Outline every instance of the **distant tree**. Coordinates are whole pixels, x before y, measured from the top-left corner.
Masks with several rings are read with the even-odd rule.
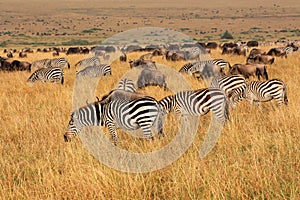
[[[233,36],[226,30],[222,36],[221,35],[221,39],[233,39]]]

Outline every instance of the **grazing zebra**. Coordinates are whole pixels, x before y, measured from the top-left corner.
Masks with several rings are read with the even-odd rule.
[[[100,64],[100,59],[98,57],[92,56],[94,57],[91,57],[84,59],[80,61],[75,64],[75,68],[79,67],[83,67],[84,68],[90,66],[96,66],[94,65],[99,66]]]
[[[192,63],[188,63],[184,65],[183,66],[179,71],[179,73],[184,73],[193,74],[198,72],[201,73],[204,68],[205,65],[207,64],[218,65],[224,71],[228,63],[229,67],[230,65],[231,64],[223,59],[214,59],[212,60],[206,60]]]
[[[227,97],[229,101],[229,105],[234,108],[235,108],[238,103],[244,98],[244,94],[246,87],[246,80],[243,76],[235,75],[228,75],[226,76],[217,76],[212,79],[210,86],[212,88],[218,88],[224,92]]]
[[[80,108],[71,113],[71,118],[64,136],[66,142],[78,134],[84,126],[103,126],[107,127],[110,133],[112,142],[115,146],[117,142],[117,136],[116,129],[119,128],[126,130],[136,130],[140,128],[142,129],[145,138],[152,138],[151,128],[154,124],[160,136],[162,133],[162,117],[160,107],[158,103],[154,98],[121,90],[113,90],[107,95],[103,97],[101,101],[97,101]]]
[[[174,95],[168,96],[159,101],[159,103],[162,109],[164,114],[171,112],[175,112],[178,116],[179,114],[184,115],[188,114],[194,116],[198,116],[207,114],[211,110],[216,115],[216,119],[223,124],[224,124],[229,117],[228,110],[228,104],[227,99],[223,92],[216,88],[207,88],[203,89],[183,91],[179,92]]]
[[[56,82],[60,81],[62,85],[64,82],[64,73],[62,69],[60,68],[42,68],[37,70],[28,78],[27,83],[32,86],[36,81],[41,80],[43,83],[48,82]]]
[[[70,65],[66,58],[53,58],[55,59],[51,59],[50,62],[50,66],[52,67],[56,67],[65,68],[67,66],[69,70],[70,66]]]
[[[264,81],[256,81],[248,82],[247,85],[245,92],[245,99],[249,101],[250,103],[255,102],[259,105],[259,102],[264,102],[269,101],[273,99],[275,99],[276,103],[280,106],[284,104],[286,105],[288,104],[288,100],[286,90],[286,86],[284,82],[282,80],[278,79],[270,79],[272,80]]]
[[[51,67],[51,64],[50,59],[41,59],[43,60],[38,60],[33,62],[32,64],[32,68],[38,68],[38,69],[42,68],[46,68]]]
[[[80,71],[76,73],[76,77],[83,77],[87,76],[92,77],[97,77],[109,75],[112,75],[111,70],[111,69],[110,65],[105,64],[101,64],[99,65],[89,66]]]
[[[122,79],[119,81],[117,89],[119,89],[129,92],[135,92],[136,90],[134,82],[132,80],[125,78],[126,79]]]

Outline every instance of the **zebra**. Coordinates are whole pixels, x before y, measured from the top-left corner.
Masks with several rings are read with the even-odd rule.
[[[266,102],[275,99],[276,103],[280,106],[284,104],[286,105],[288,104],[288,100],[287,96],[286,87],[285,83],[282,80],[278,79],[270,79],[272,80],[264,81],[257,81],[247,82],[247,86],[245,92],[245,99],[249,101],[251,105],[255,101],[259,106],[259,102]]]
[[[213,78],[210,84],[210,88],[218,88],[224,92],[224,93],[227,97],[229,101],[229,105],[233,108],[235,108],[238,103],[243,100],[246,87],[246,80],[243,76],[235,75],[227,75],[225,76],[217,76]]]
[[[109,75],[112,75],[111,70],[111,69],[110,65],[104,64],[99,64],[101,65],[97,65],[89,66],[76,73],[76,77],[87,77],[85,76],[93,77],[97,77]]]
[[[68,126],[64,135],[64,140],[67,142],[80,133],[81,129],[85,126],[104,126],[108,128],[113,145],[117,145],[117,134],[116,129],[119,128],[126,130],[133,130],[142,129],[145,138],[149,139],[153,139],[151,131],[151,127],[155,125],[159,135],[163,135],[162,128],[162,117],[160,107],[157,101],[152,97],[120,90],[112,90],[109,94],[104,96],[102,99],[80,108],[71,113],[71,118],[68,124]]]
[[[130,92],[135,92],[136,90],[134,82],[132,80],[125,78],[126,79],[122,79],[119,81],[117,89],[119,89]]]
[[[27,83],[32,86],[36,81],[40,80],[44,83],[48,81],[49,82],[56,82],[60,81],[62,85],[64,82],[64,71],[60,68],[42,68],[37,70],[28,78]]]
[[[291,55],[293,53],[294,49],[292,46],[287,46],[283,48],[284,54],[285,52],[285,56],[287,59],[287,56]]]
[[[68,68],[69,69],[70,69],[70,65],[66,58],[53,58],[55,59],[51,59],[50,62],[50,66],[53,67],[58,67],[63,68],[67,66]]]
[[[163,115],[173,111],[176,115],[186,115],[199,116],[207,114],[211,110],[215,115],[217,120],[223,125],[229,118],[227,97],[225,95],[220,89],[214,88],[203,88],[205,89],[191,90],[181,91],[173,95],[168,96],[160,100],[159,103],[161,107]]]
[[[186,64],[182,66],[182,67],[179,71],[179,73],[186,73],[192,75],[190,74],[200,73],[202,72],[206,64],[219,65],[223,72],[224,71],[228,63],[229,67],[231,67],[229,62],[228,62],[223,59],[214,59],[212,60],[205,60],[197,62],[189,63]]]
[[[100,64],[100,59],[98,57],[92,56],[94,57],[91,57],[84,59],[80,61],[75,64],[75,68],[83,67],[84,68],[90,66],[96,66],[94,65],[99,66]]]
[[[43,60],[38,60],[33,62],[32,64],[32,68],[38,68],[38,69],[42,68],[46,68],[51,67],[51,63],[50,59],[41,59]]]

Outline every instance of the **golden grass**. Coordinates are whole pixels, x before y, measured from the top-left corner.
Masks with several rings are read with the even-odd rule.
[[[1,150],[0,169],[0,199],[210,199],[300,199],[300,183],[299,179],[300,159],[299,136],[300,125],[299,100],[300,91],[299,66],[300,54],[297,52],[287,59],[276,58],[274,65],[267,67],[271,78],[279,78],[286,82],[288,89],[289,106],[278,109],[273,102],[262,104],[261,109],[243,102],[235,110],[230,112],[231,120],[225,127],[217,144],[211,153],[203,159],[198,159],[199,151],[209,124],[210,115],[199,117],[200,125],[195,139],[191,147],[183,156],[171,165],[161,170],[143,174],[134,174],[118,172],[100,163],[89,154],[78,137],[70,143],[63,142],[63,134],[69,119],[69,114],[72,110],[72,95],[75,77],[74,64],[84,57],[77,55],[67,56],[72,68],[65,71],[65,85],[46,83],[39,83],[30,88],[25,82],[30,74],[26,72],[0,73],[1,80],[0,113],[0,142]],[[171,122],[165,127],[166,137],[162,140],[156,139],[152,142],[133,139],[122,130],[118,130],[120,146],[135,151],[148,151],[165,145],[173,138]],[[113,88],[118,80],[129,68],[129,64],[117,61],[112,64],[113,76],[101,78],[97,91],[97,95],[101,96]],[[159,98],[169,93],[157,87],[151,87],[141,91]],[[212,54],[213,58],[223,57],[233,63],[244,62],[245,58],[236,56],[220,56],[220,50],[215,50]],[[30,54],[26,60],[32,61],[46,57],[51,54]],[[177,70],[182,66],[183,62],[173,63],[157,59],[156,60],[172,66]],[[194,88],[203,87],[199,82],[187,77]],[[135,54],[131,58],[139,56]]]

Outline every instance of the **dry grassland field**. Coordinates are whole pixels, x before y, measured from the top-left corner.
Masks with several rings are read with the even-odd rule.
[[[75,63],[91,55],[60,53],[60,57],[65,57],[71,65],[71,69],[64,69],[65,77],[64,84],[39,82],[30,87],[26,82],[32,72],[20,71],[8,72],[0,71],[0,199],[296,199],[300,199],[300,86],[300,50],[294,52],[286,58],[276,57],[273,65],[267,65],[269,79],[278,78],[286,83],[287,89],[288,105],[279,107],[274,100],[263,103],[258,107],[243,100],[234,110],[230,108],[230,119],[226,124],[216,145],[206,157],[199,159],[199,152],[211,120],[211,113],[200,117],[198,130],[191,146],[179,159],[162,169],[146,173],[126,173],[115,170],[101,163],[90,154],[78,136],[67,144],[63,138],[73,107],[72,103],[76,72]],[[220,44],[226,42],[258,40],[260,45],[256,47],[266,51],[278,46],[275,41],[299,40],[300,16],[300,2],[295,0],[279,1],[208,1],[168,1],[164,2],[132,1],[85,1],[81,0],[65,1],[12,0],[8,2],[0,0],[0,57],[6,57],[5,49],[15,49],[32,48],[35,53],[28,53],[26,58],[19,58],[17,53],[9,59],[32,62],[46,58],[53,58],[52,52],[36,52],[37,48],[81,46],[91,47],[98,44],[103,40],[115,34],[132,28],[156,26],[170,28],[188,35],[200,42],[214,41]],[[118,129],[118,147],[134,152],[150,152],[163,147],[170,143],[176,135],[180,119],[170,113],[164,124],[165,137],[159,140],[156,134],[153,141],[133,137],[125,131]],[[129,63],[115,60],[111,63],[112,76],[105,76],[100,78],[95,95],[102,97],[114,88],[122,76],[130,70]],[[246,56],[230,55],[221,55],[221,48],[211,50],[210,58],[221,58],[233,64],[246,62]],[[150,86],[137,91],[152,96],[158,100],[173,93],[156,86]],[[155,61],[178,71],[187,61],[168,61],[160,57],[153,57]],[[183,78],[195,89],[207,87],[204,82],[184,74]],[[126,56],[134,61],[146,52],[131,52]],[[227,29],[235,38],[231,40],[219,39]],[[109,134],[106,128],[101,127],[108,139]],[[91,83],[96,79],[90,78]]]

